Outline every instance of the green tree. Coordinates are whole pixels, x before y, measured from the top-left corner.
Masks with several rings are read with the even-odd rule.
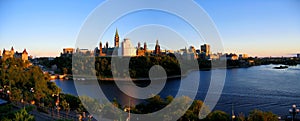
[[[246,121],[246,118],[244,114],[243,113],[239,113],[235,120],[238,121]]]
[[[14,117],[13,121],[34,121],[35,120],[33,115],[28,114],[28,113],[24,107],[23,109],[22,109],[16,113],[15,114],[15,119]]]
[[[62,68],[63,72],[63,74],[68,74],[68,69],[66,68]]]
[[[260,110],[255,110],[251,111],[248,117],[248,121],[278,121],[278,117],[274,114],[270,112],[264,112]]]
[[[207,121],[229,121],[230,119],[230,118],[229,114],[226,113],[222,111],[218,110],[217,110],[213,112],[208,115],[205,119]]]
[[[86,96],[80,96],[81,101],[84,105],[87,110],[91,113],[96,114],[100,114],[100,113],[103,108],[103,104],[102,104],[96,99]]]
[[[210,111],[208,107],[209,106],[206,106],[203,102],[199,100],[194,100],[192,104],[188,110],[184,115],[185,116],[182,116],[180,120],[192,120],[197,121],[195,120],[200,120],[199,117],[200,116],[204,118],[205,115],[206,117],[207,113],[208,115]]]
[[[0,72],[0,87],[6,87],[5,90],[10,90],[11,94],[10,97],[10,101],[15,102],[20,102],[21,98],[22,100],[23,98],[24,102],[29,102],[33,100],[38,104],[45,99],[47,100],[51,99],[51,95],[54,93],[56,94],[60,92],[60,90],[53,82],[49,83],[48,76],[50,75],[45,75],[39,66],[28,66],[28,63],[24,62],[20,59],[13,58],[9,58],[0,64],[1,65]]]
[[[62,108],[66,111],[69,109],[69,103],[64,99],[61,103]]]

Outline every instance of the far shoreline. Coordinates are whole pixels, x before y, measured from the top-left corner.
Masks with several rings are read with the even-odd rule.
[[[81,81],[97,79],[97,81],[104,82],[122,81],[126,82],[129,81],[138,82],[147,81],[151,81],[151,79],[146,77],[147,78],[112,78],[114,77],[101,78],[90,76],[82,76],[80,75],[72,79],[61,79],[64,80],[72,80]],[[237,66],[230,66],[232,67],[221,68],[223,67],[208,68],[194,69],[190,70],[186,73],[181,75],[177,75],[167,76],[167,81],[169,81],[183,78],[187,76],[190,73],[194,71],[210,71],[216,69],[232,69],[245,68],[249,68],[254,66],[241,67]],[[155,78],[152,80],[160,80],[165,78]],[[253,65],[256,66],[262,66],[260,65]],[[275,65],[279,65],[277,64],[272,64]],[[271,64],[267,64],[265,65],[269,65]],[[72,76],[74,75],[70,75],[68,76]],[[54,80],[56,80],[55,78]],[[50,81],[52,81],[51,79]]]

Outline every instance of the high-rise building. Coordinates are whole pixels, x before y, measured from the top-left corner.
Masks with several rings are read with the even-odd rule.
[[[121,51],[122,55],[120,56],[135,56],[136,55],[136,51],[131,42],[129,39],[124,39],[124,40],[121,45],[123,45],[121,47]]]
[[[201,45],[200,49],[201,47],[201,53],[205,53],[206,57],[207,56],[211,53],[210,50],[210,45],[206,44],[202,45]]]
[[[116,30],[114,41],[114,45],[115,44],[114,46],[116,47],[119,47],[119,36],[117,28]]]
[[[300,54],[297,54],[297,58],[300,58]]]

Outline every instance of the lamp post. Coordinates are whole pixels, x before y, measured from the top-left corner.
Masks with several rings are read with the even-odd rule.
[[[67,119],[69,114],[70,108],[69,103],[67,103]]]
[[[3,93],[3,88],[0,88],[0,95],[2,99]]]
[[[10,90],[7,90],[8,99],[10,102]]]
[[[130,114],[130,98],[129,100],[129,107],[124,109],[125,112],[129,111],[128,112],[128,119],[127,117],[126,121],[130,121],[130,117],[131,119]]]
[[[300,113],[299,112],[299,108],[298,110],[295,104],[293,106],[292,104],[292,109],[289,109],[290,114],[292,114],[292,121],[296,120],[295,119],[296,114]]]
[[[34,88],[30,88],[30,92],[31,92],[33,98],[31,102],[32,106],[33,105],[35,104],[34,97],[34,92],[35,92]]]
[[[126,113],[128,110],[128,116],[126,120],[126,121],[130,121],[130,107],[126,108],[124,110]]]
[[[52,94],[52,97],[57,96],[57,100],[56,98],[55,104],[57,111],[57,116],[60,117],[59,114],[60,107],[59,106],[59,94]]]
[[[60,110],[59,103],[59,93],[57,96],[56,104],[55,102],[56,105],[58,118],[60,117],[59,110]]]
[[[25,105],[24,107],[24,101],[22,97],[21,102],[24,109]]]
[[[232,104],[232,118],[231,116],[232,121],[236,118],[236,117],[234,113],[233,102]]]

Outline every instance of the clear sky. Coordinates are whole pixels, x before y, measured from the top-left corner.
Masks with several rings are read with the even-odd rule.
[[[300,0],[228,0],[224,1],[212,0],[195,0],[208,14],[214,22],[222,38],[225,50],[225,52],[240,53],[247,53],[253,56],[290,56],[296,53],[300,53]],[[0,48],[10,49],[13,45],[15,50],[22,51],[25,47],[31,56],[58,56],[64,47],[75,47],[76,39],[82,25],[88,16],[104,0],[17,0],[2,0],[0,3]],[[121,39],[129,37],[136,46],[138,41],[150,43],[155,43],[156,38],[163,42],[167,36],[171,40],[184,39],[190,44],[197,48],[205,42],[190,29],[188,24],[184,23],[180,18],[170,14],[158,11],[138,11],[125,16],[118,20],[108,28],[103,37],[98,39],[104,42],[108,41],[110,45],[113,45],[113,40],[115,29],[118,28]],[[139,27],[144,24],[162,25],[155,28],[160,32],[146,35],[150,33],[142,33],[137,31],[145,31],[152,27],[146,26]],[[177,49],[176,43],[169,42],[170,49]],[[185,37],[173,36],[176,32]],[[134,36],[137,34],[145,34],[138,37]]]

